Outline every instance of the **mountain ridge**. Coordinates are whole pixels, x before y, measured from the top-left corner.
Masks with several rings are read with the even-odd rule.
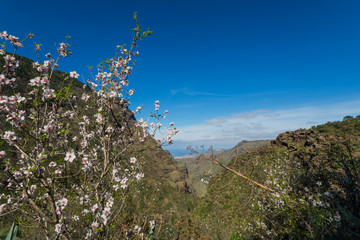
[[[183,157],[176,157],[175,160],[182,163],[185,163],[188,170],[189,176],[187,181],[191,190],[193,190],[196,195],[201,197],[205,195],[207,191],[208,180],[214,175],[223,170],[220,166],[215,165],[210,162],[202,157],[194,154]],[[232,148],[227,150],[220,149],[216,150],[210,148],[208,152],[204,152],[204,155],[215,159],[225,165],[227,165],[233,157],[234,157],[262,146],[270,144],[270,140],[261,140],[249,141],[243,140],[236,145]]]

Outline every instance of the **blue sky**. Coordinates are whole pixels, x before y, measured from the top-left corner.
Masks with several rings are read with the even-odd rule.
[[[22,36],[30,31],[36,34],[34,41],[42,43],[43,54],[55,50],[54,44],[63,41],[63,35],[71,35],[73,56],[60,64],[60,69],[67,72],[75,70],[86,80],[89,76],[86,66],[91,65],[95,66],[107,57],[113,56],[116,45],[130,42],[133,24],[132,13],[137,10],[140,24],[144,29],[148,27],[154,32],[152,36],[139,43],[139,56],[129,84],[135,89],[133,105],[144,105],[143,115],[152,110],[154,100],[160,100],[161,108],[170,110],[167,121],[174,121],[180,132],[170,150],[177,154],[188,145],[212,145],[216,148],[230,148],[240,141],[273,138],[280,132],[342,119],[346,115],[360,115],[360,109],[360,15],[360,1],[305,1],[256,0],[220,1],[165,1],[161,0],[149,1],[91,1],[37,1],[13,0],[1,3],[2,15],[0,30],[7,30],[10,35]],[[32,49],[32,41],[28,41],[19,54],[35,59]]]

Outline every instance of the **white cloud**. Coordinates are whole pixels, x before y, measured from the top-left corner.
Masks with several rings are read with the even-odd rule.
[[[174,139],[175,145],[170,148],[174,149],[179,148],[184,148],[188,145],[212,145],[217,148],[229,148],[235,145],[242,140],[248,140],[271,139],[275,138],[278,134],[285,131],[294,130],[301,128],[308,128],[314,125],[325,123],[329,121],[335,121],[342,120],[345,115],[356,115],[360,114],[360,101],[353,101],[333,104],[325,106],[312,106],[293,109],[266,110],[262,109],[249,112],[239,113],[227,116],[221,116],[217,118],[210,119],[200,124],[179,127],[180,132]]]

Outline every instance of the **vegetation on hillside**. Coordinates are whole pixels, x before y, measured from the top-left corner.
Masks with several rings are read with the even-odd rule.
[[[359,133],[360,119],[356,118],[340,122],[330,123],[318,126],[308,130],[299,130],[281,134],[269,145],[233,158],[228,166],[273,189],[275,193],[264,190],[229,172],[221,172],[210,180],[208,193],[201,201],[195,211],[195,215],[204,232],[213,233],[211,239],[348,239],[355,239],[360,237],[360,221],[359,208],[360,186]]]

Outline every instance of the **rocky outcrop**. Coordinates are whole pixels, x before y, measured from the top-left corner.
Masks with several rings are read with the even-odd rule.
[[[174,160],[174,159],[169,152],[157,147],[155,143],[151,140],[147,141],[147,145],[153,146],[142,153],[142,157],[144,160],[144,170],[146,175],[150,176],[155,179],[160,179],[168,183],[172,187],[176,188],[182,192],[190,193],[191,192],[187,182],[188,174],[188,170],[185,163],[181,163]]]
[[[328,158],[326,150],[333,148],[338,145],[344,145],[350,142],[354,143],[360,140],[360,135],[345,135],[341,136],[329,134],[321,134],[317,129],[305,130],[301,129],[299,130],[286,132],[279,135],[276,139],[271,141],[271,145],[286,148],[290,152],[292,157],[299,159],[301,159],[304,167],[308,166],[310,160],[313,165],[320,165],[323,160]],[[352,156],[359,156],[360,152],[354,152]]]

